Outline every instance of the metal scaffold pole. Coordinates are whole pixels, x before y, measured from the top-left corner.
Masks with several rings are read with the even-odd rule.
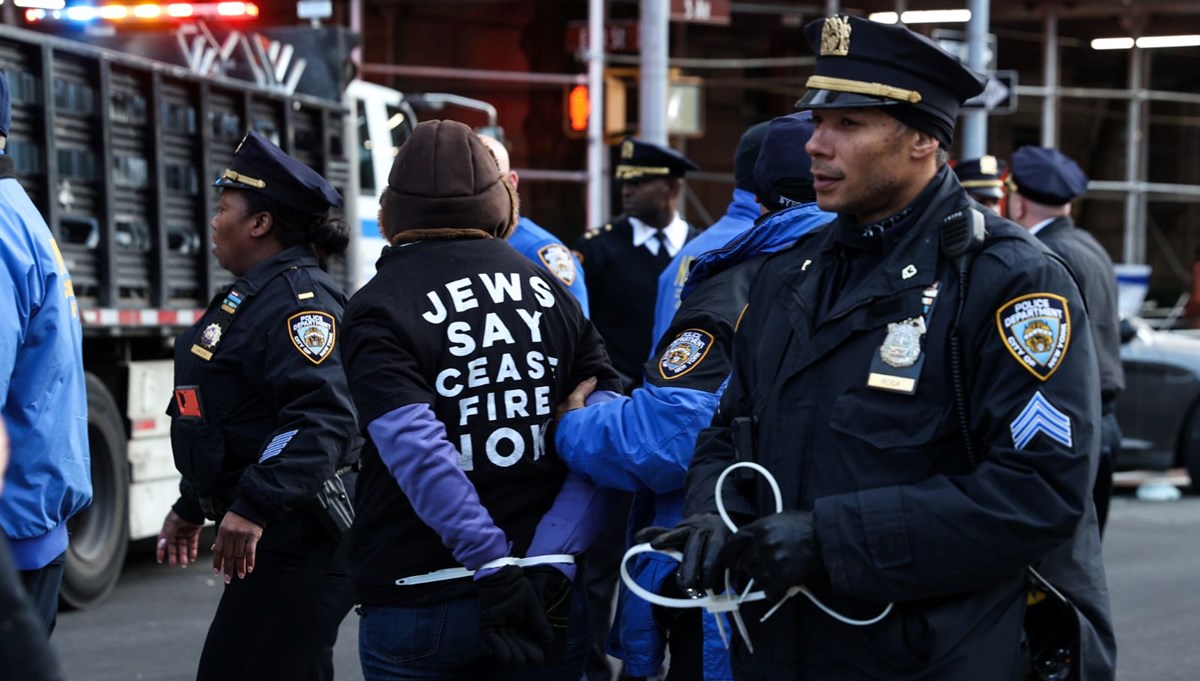
[[[664,146],[668,144],[667,125],[668,50],[669,41],[668,30],[668,0],[641,0],[641,23],[640,30],[642,63],[640,72],[639,95],[639,136],[650,143]]]
[[[968,7],[971,15],[967,28],[967,65],[973,70],[979,73],[987,73],[987,54],[989,23],[989,0],[970,0]],[[981,158],[987,151],[988,115],[985,110],[962,114],[962,143],[961,158],[968,159]]]
[[[587,169],[587,227],[600,226],[607,218],[604,202],[606,182],[604,163],[605,144],[604,139],[604,96],[604,29],[605,11],[604,0],[589,0],[588,46],[587,53],[589,99]]]

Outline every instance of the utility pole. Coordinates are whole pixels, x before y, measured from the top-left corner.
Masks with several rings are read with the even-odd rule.
[[[967,29],[967,43],[968,53],[967,66],[978,73],[987,75],[987,57],[986,53],[989,24],[989,0],[969,0],[968,7],[971,14]],[[976,111],[963,114],[961,158],[968,159],[980,158],[987,153],[988,111]]]

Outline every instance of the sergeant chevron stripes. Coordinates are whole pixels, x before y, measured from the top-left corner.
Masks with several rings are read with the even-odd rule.
[[[1052,405],[1038,390],[1010,426],[1014,444],[1018,450],[1023,449],[1039,432],[1053,440],[1067,447],[1072,447],[1072,431],[1070,418]]]
[[[258,463],[262,463],[268,459],[273,457],[280,453],[282,450],[290,441],[299,430],[292,430],[278,435],[272,439],[261,455]]]

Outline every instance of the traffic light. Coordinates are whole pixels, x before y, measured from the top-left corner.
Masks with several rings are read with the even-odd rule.
[[[564,122],[566,134],[571,137],[586,137],[588,129],[588,119],[590,111],[590,93],[587,85],[578,84],[569,88],[566,99],[566,117]]]

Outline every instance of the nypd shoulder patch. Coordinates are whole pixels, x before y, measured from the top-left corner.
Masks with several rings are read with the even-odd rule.
[[[700,329],[687,329],[679,334],[664,351],[659,360],[659,367],[660,375],[666,380],[676,379],[690,372],[704,360],[714,341],[713,335]]]
[[[546,268],[567,286],[571,286],[575,279],[577,270],[574,256],[564,245],[552,243],[542,247],[537,251],[539,259]]]
[[[1017,361],[1041,381],[1047,380],[1059,367],[1068,349],[1071,335],[1071,323],[1068,302],[1061,296],[1049,293],[1034,293],[1010,300],[996,311],[996,322],[999,333],[1008,350]]]
[[[334,317],[327,313],[319,311],[305,311],[292,316],[288,320],[290,335],[293,344],[300,353],[315,364],[320,364],[327,358],[334,348],[336,339],[336,323]]]
[[[1073,447],[1072,426],[1070,417],[1054,407],[1040,391],[1036,391],[1033,396],[1010,425],[1014,446],[1019,450],[1024,449],[1039,433],[1066,447]]]

